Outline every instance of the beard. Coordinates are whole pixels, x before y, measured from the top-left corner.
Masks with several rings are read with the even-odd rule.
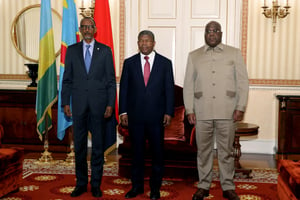
[[[84,34],[83,38],[86,40],[90,40],[93,39],[93,35],[89,33],[85,33],[87,34]]]

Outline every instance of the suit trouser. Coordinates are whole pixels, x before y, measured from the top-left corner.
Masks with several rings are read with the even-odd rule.
[[[219,169],[221,186],[223,191],[228,190],[234,190],[235,186],[233,181],[235,170],[234,166],[233,147],[234,138],[235,134],[235,130],[236,124],[231,120],[197,120],[196,125],[196,130],[197,156],[197,165],[199,177],[199,181],[198,188],[209,189],[211,185],[213,172],[213,159],[214,139],[214,135],[215,135],[217,147],[217,153]]]
[[[88,176],[87,153],[87,145],[88,131],[90,130],[92,137],[92,144],[91,167],[91,180],[90,182],[92,187],[100,187],[103,173],[104,155],[104,125],[105,121],[104,120],[103,115],[99,116],[100,115],[96,116],[91,113],[86,112],[85,114],[79,117],[74,117],[73,120],[74,136],[75,158],[76,183],[77,186],[84,186],[88,184]]]
[[[132,187],[139,188],[144,188],[144,166],[145,146],[145,142],[147,138],[148,140],[150,152],[152,156],[152,171],[150,179],[150,188],[155,191],[159,190],[161,186],[163,174],[164,167],[163,150],[164,129],[161,123],[159,124],[149,123],[151,124],[145,123],[137,123],[129,125],[129,131],[132,144],[132,153],[133,157],[132,164],[132,177],[131,179],[132,183]]]

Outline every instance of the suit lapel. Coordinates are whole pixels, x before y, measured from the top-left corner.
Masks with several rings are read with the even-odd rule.
[[[137,55],[136,53],[135,65],[133,66],[137,66],[138,69],[135,69],[136,75],[137,73],[136,77],[142,82],[143,85],[144,83],[144,77],[142,69],[143,66],[141,64],[141,56],[139,52]]]
[[[103,53],[101,52],[101,48],[100,44],[96,41],[95,42],[93,51],[92,58],[90,68],[89,73],[94,70],[94,68],[97,66],[93,63],[96,63],[96,60],[100,58],[100,55],[99,54]]]
[[[80,64],[81,62],[80,66],[84,68],[82,69],[87,73],[86,71],[84,59],[83,52],[84,54],[83,47],[83,41],[81,41],[78,46],[78,56],[80,60]]]
[[[99,49],[99,48],[96,42],[95,40],[93,51],[91,62],[89,72],[90,74],[92,70],[93,71],[95,59],[98,57],[96,56],[95,55],[97,54],[96,49],[100,50]]]
[[[152,81],[151,81],[155,76],[155,75],[157,72],[159,68],[158,63],[159,63],[158,59],[159,61],[159,57],[157,53],[155,53],[155,55],[152,68],[150,72],[149,81],[148,79],[147,87],[150,83],[151,84]]]

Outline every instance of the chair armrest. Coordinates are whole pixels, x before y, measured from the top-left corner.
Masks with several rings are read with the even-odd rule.
[[[128,137],[129,136],[129,132],[128,127],[125,127],[120,124],[118,126],[118,130],[119,134],[123,136],[124,137]]]
[[[194,147],[197,147],[196,142],[195,134],[196,134],[195,126],[194,126],[191,132],[190,137],[190,145]]]
[[[2,144],[1,140],[2,142],[2,138],[4,135],[4,130],[2,125],[0,123],[0,148]]]

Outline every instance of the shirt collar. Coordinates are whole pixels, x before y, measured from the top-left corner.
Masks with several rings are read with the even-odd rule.
[[[209,46],[206,44],[205,43],[204,50],[206,52],[212,50],[217,51],[215,52],[219,52],[223,51],[224,47],[225,46],[221,43],[219,44],[215,47],[214,48]]]
[[[148,56],[150,60],[153,60],[155,55],[155,51],[152,51],[151,53],[147,55],[145,55],[141,53],[140,54],[142,60],[143,60],[145,56]]]
[[[83,39],[83,45],[85,49],[86,47],[86,45],[90,45],[92,47],[89,49],[93,49],[95,42],[94,38],[91,43],[86,43]]]

